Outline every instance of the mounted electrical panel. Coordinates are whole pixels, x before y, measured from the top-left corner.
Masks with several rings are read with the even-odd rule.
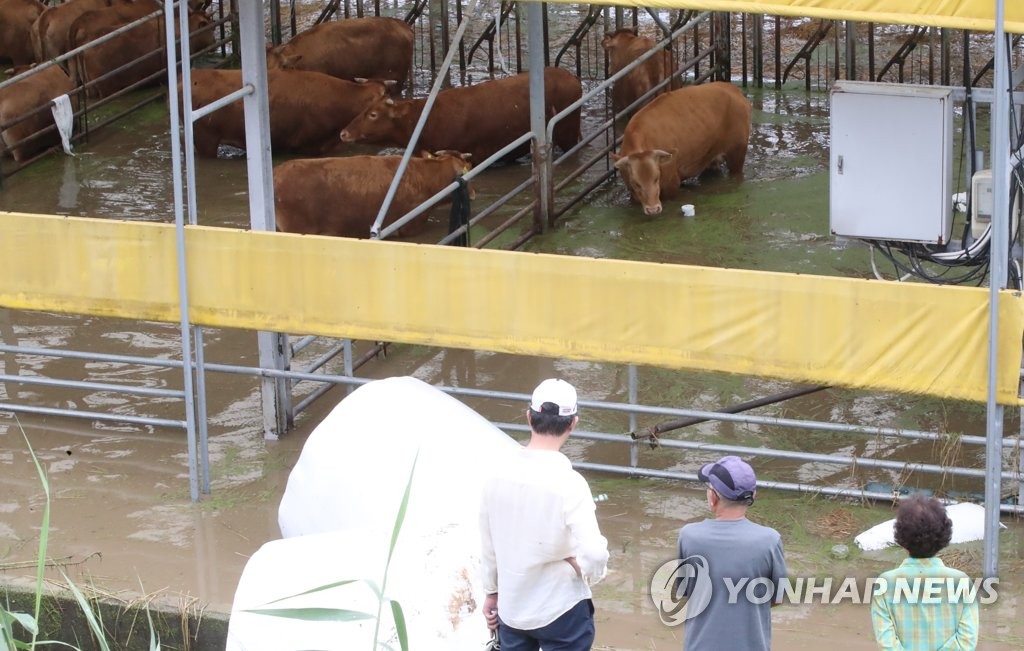
[[[867,82],[837,81],[830,92],[830,231],[836,235],[865,239],[892,240],[939,244],[949,243],[952,224],[952,181],[953,89],[948,87],[920,86]]]
[[[990,169],[977,171],[972,177],[971,212],[971,237],[976,240],[980,238],[991,223],[993,210],[992,173]]]

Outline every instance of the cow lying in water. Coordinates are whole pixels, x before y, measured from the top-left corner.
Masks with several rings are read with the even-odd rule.
[[[668,50],[662,50],[635,68],[613,84],[612,93],[613,109],[617,114],[671,74],[670,56]],[[638,36],[634,28],[623,28],[607,34],[602,38],[602,46],[609,55],[609,75],[614,74],[655,46],[656,42],[650,38]]]
[[[400,162],[402,156],[353,156],[351,157],[291,160],[274,167],[274,183],[276,222],[278,230],[286,232],[364,238],[369,236],[370,228],[378,213]],[[425,152],[418,158],[411,158],[384,222],[386,226],[437,193],[470,168],[467,155],[451,151],[440,151],[435,154]],[[430,211],[426,211],[398,231],[398,236],[411,236],[423,231]]]
[[[611,156],[633,198],[642,205],[645,214],[652,215],[662,212],[661,198],[674,197],[682,181],[698,175],[723,158],[730,174],[742,176],[751,125],[751,105],[738,88],[727,82],[713,82],[684,88],[659,96],[633,116],[625,130],[620,151]]]
[[[347,81],[317,72],[297,70],[269,70],[268,75],[268,90],[271,142],[275,153],[286,151],[310,155],[322,155],[339,145],[337,133],[374,100],[384,97],[393,83],[367,80]],[[246,148],[243,100],[238,100],[196,121],[194,128],[196,152],[201,156],[215,158],[220,144]],[[191,72],[192,101],[193,109],[201,108],[240,88],[242,84],[241,70],[196,69]]]
[[[0,90],[0,124],[6,124],[22,116],[32,113],[30,117],[7,127],[0,134],[6,149],[10,150],[14,159],[19,162],[25,161],[37,152],[59,142],[59,135],[56,129],[51,111],[47,108],[34,112],[41,107],[48,106],[52,99],[61,95],[71,93],[73,86],[69,77],[60,66],[52,66]],[[29,136],[48,127],[54,127],[50,133],[27,140]],[[31,67],[15,67],[14,73],[18,75]],[[73,107],[77,107],[76,97],[72,96]]]
[[[406,22],[397,19],[384,17],[362,17],[323,23],[298,34],[287,42],[267,50],[268,68],[287,68],[317,71],[342,79],[371,78],[396,80],[395,93],[400,91],[409,75],[413,56],[413,30]]]
[[[452,149],[470,154],[475,162],[482,161],[530,130],[529,74],[524,73],[511,77],[440,91],[416,146],[429,150]],[[400,146],[407,145],[427,99],[394,100],[389,98],[376,102],[367,108],[340,133],[341,140],[346,143],[363,142]],[[545,68],[545,94],[546,114],[548,119],[582,97],[581,84],[575,76],[561,68]],[[565,151],[580,141],[580,113],[578,108],[558,124],[553,133],[554,144]],[[505,158],[511,160],[523,155],[529,151],[528,143]]]

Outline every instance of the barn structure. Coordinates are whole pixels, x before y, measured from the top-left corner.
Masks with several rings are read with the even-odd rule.
[[[1006,454],[1020,445],[1003,434],[1004,409],[1023,406],[1020,391],[1024,306],[1019,292],[1006,290],[1008,256],[993,255],[989,289],[869,282],[858,280],[383,242],[383,205],[370,241],[275,234],[267,89],[264,6],[243,1],[238,8],[243,87],[203,113],[244,98],[251,230],[198,226],[193,157],[190,67],[176,68],[173,47],[168,54],[168,87],[184,82],[183,108],[170,93],[171,134],[185,129],[184,147],[173,137],[176,225],[10,213],[0,220],[0,307],[180,323],[184,417],[155,422],[187,431],[192,499],[209,490],[204,431],[204,372],[211,370],[260,376],[265,435],[277,438],[289,428],[289,382],[296,378],[359,385],[348,356],[346,377],[290,371],[286,332],[361,340],[393,342],[682,369],[704,369],[814,383],[957,398],[986,404],[987,426],[986,446],[985,495],[988,532],[996,531],[1000,510],[1017,511],[1020,505],[1000,505],[1004,482],[1022,483],[1018,467],[1007,468]],[[1024,7],[999,1],[893,0],[882,12],[872,0],[769,0],[765,3],[721,0],[650,0],[646,5],[714,12],[743,12],[971,29],[994,32],[993,151],[993,198],[992,251],[1010,251],[1010,167],[1020,164],[1019,152],[1011,152],[1009,119],[1022,73],[1006,66],[1007,33],[1024,34]],[[548,228],[554,210],[551,141],[554,120],[545,121],[542,76],[545,48],[529,47],[532,129],[511,145],[532,144],[535,230]],[[258,368],[204,364],[201,327],[259,330]],[[560,310],[521,317],[536,287],[559,286]],[[528,44],[544,43],[542,4],[527,2]],[[773,482],[774,487],[886,499],[892,495]],[[442,65],[450,65],[477,3],[470,2]],[[985,573],[997,574],[998,537],[986,536]],[[637,475],[633,441],[633,466],[582,465],[595,470]],[[168,42],[174,42],[174,4],[166,0]],[[2,405],[0,409],[26,413],[48,413],[32,405]],[[662,326],[664,314],[702,316],[677,319],[671,329]],[[678,409],[679,416],[723,418],[719,415]],[[309,282],[332,268],[336,283]],[[693,480],[692,474],[662,472],[650,475]],[[487,167],[487,160],[464,176],[469,181]],[[907,337],[916,332],[939,333],[940,339]],[[432,204],[460,187],[454,181]],[[439,74],[430,97],[438,92],[443,74]],[[641,405],[626,405],[626,411],[642,412]],[[179,12],[176,19],[187,26],[187,14]],[[950,352],[986,350],[986,355]]]

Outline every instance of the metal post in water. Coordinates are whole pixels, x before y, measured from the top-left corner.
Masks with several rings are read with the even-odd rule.
[[[186,193],[189,225],[197,225],[197,200],[192,110],[191,75],[191,36],[189,28],[189,8],[187,2],[180,2],[179,7],[179,24],[181,60],[182,112],[183,118],[186,179]],[[199,446],[200,491],[204,494],[210,494],[210,482],[207,415],[204,348],[202,328],[197,325],[192,327],[194,343],[194,363],[196,406]]]
[[[239,13],[243,85],[249,84],[256,90],[243,98],[246,139],[246,151],[250,222],[253,231],[275,231],[267,71],[262,7],[256,3],[240,2]],[[287,380],[283,378],[262,377],[260,381],[265,438],[276,439],[286,431],[289,394]],[[257,335],[260,367],[264,369],[286,370],[287,366],[287,346],[282,334],[261,331]]]
[[[629,404],[634,405],[638,403],[638,374],[637,367],[631,364],[627,367],[628,373],[628,400]],[[630,445],[630,466],[634,468],[638,467],[638,459],[639,441],[633,441]],[[636,412],[629,412],[629,431],[633,432],[637,431],[637,416]]]
[[[194,402],[191,329],[189,322],[189,306],[184,228],[183,185],[181,171],[181,149],[179,135],[179,111],[177,94],[174,90],[177,85],[177,77],[173,0],[164,0],[166,43],[167,71],[169,88],[168,101],[171,135],[173,201],[175,221],[177,270],[184,391],[188,456],[188,469],[190,484],[190,495],[193,502],[199,502],[199,480],[197,462],[196,412]]]
[[[756,87],[763,88],[764,76],[763,63],[764,65],[764,41],[763,37],[764,29],[764,17],[760,14],[755,14],[754,19],[755,24],[754,31],[753,62],[753,77]]]
[[[994,93],[992,113],[991,144],[993,208],[990,253],[988,356],[988,390],[986,414],[986,440],[985,521],[983,567],[985,578],[998,577],[999,523],[1001,493],[1002,449],[1004,408],[997,400],[998,374],[999,294],[1007,285],[1007,270],[1009,215],[1009,172],[1008,165],[1009,143],[1007,46],[1004,25],[1004,0],[997,0],[995,14]]]
[[[551,147],[546,135],[545,88],[545,65],[546,43],[544,39],[544,14],[547,4],[532,2],[527,7],[529,66],[530,112],[531,129],[533,133],[533,144],[532,151],[533,173],[538,180],[535,186],[538,199],[534,212],[534,225],[538,232],[543,232],[549,224],[552,217],[553,187],[551,176]]]

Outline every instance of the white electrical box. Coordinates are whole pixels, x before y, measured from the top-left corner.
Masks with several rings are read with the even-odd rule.
[[[952,225],[952,179],[953,89],[949,87],[923,86],[867,82],[839,81],[833,85],[830,95],[830,231],[836,235],[867,239],[892,240],[940,244],[948,243]]]
[[[971,234],[973,239],[977,240],[982,236],[991,223],[993,210],[992,173],[990,169],[977,171],[972,178]]]

